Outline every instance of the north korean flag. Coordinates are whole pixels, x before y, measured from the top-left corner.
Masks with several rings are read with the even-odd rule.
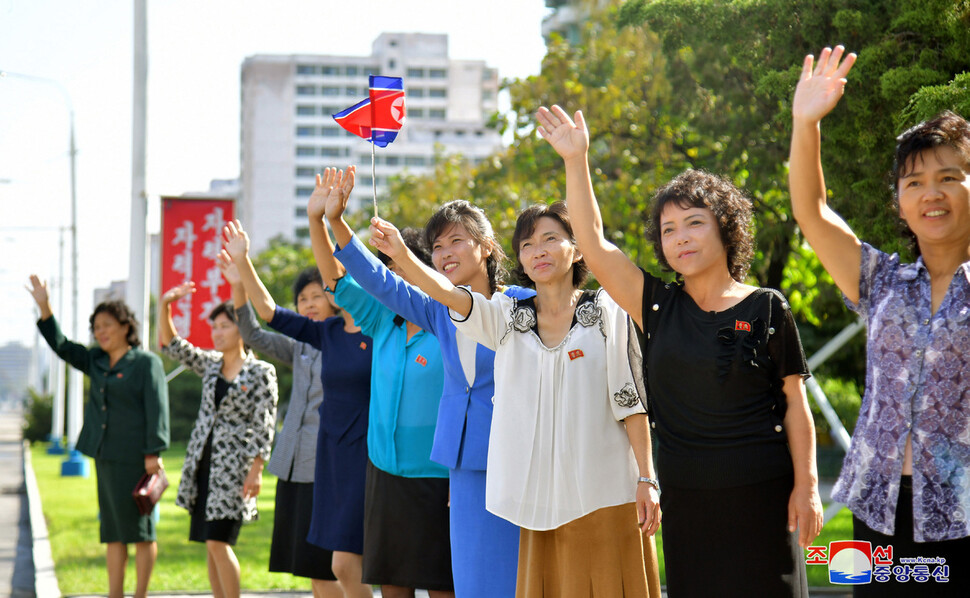
[[[402,78],[370,75],[369,98],[333,115],[334,120],[347,131],[370,141],[380,147],[385,147],[395,139],[406,118],[403,82]]]

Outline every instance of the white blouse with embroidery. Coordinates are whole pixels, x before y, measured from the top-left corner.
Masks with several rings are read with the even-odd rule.
[[[451,316],[460,332],[496,352],[494,407],[488,453],[486,509],[518,526],[533,530],[552,530],[601,508],[634,502],[639,472],[622,419],[645,411],[639,349],[630,319],[604,290],[583,298],[577,305],[573,326],[558,346],[546,347],[533,329],[537,320],[532,301],[519,301],[497,292],[491,300],[472,292],[473,308],[466,320],[452,310]]]

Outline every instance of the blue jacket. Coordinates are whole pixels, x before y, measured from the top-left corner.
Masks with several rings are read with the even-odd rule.
[[[494,352],[457,333],[449,314],[449,310],[416,287],[407,283],[390,271],[354,237],[351,243],[335,252],[335,256],[344,266],[362,288],[394,312],[436,336],[439,342],[444,366],[444,386],[439,406],[431,457],[433,461],[452,469],[486,470],[486,465],[492,412]],[[513,286],[505,289],[506,294],[519,298],[534,296],[534,290]],[[469,370],[471,382],[466,374],[465,369]],[[466,356],[463,364],[461,354]]]
[[[430,460],[438,410],[443,387],[443,369],[441,352],[437,338],[422,329],[408,340],[405,320],[380,303],[360,287],[352,277],[346,276],[336,284],[335,299],[340,306],[351,314],[363,333],[373,339],[373,357],[370,380],[371,396],[369,411],[367,439],[368,454],[372,463],[381,470],[396,476],[448,478],[448,470]]]

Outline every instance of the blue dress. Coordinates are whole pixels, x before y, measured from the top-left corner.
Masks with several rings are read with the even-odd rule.
[[[318,322],[277,306],[270,326],[280,332],[320,350],[322,354],[322,381],[325,400],[321,403],[314,480],[314,506],[307,541],[327,550],[362,554],[365,480],[367,461],[366,435],[368,426],[372,348],[371,338],[359,333],[345,333],[343,318],[334,317]]]
[[[452,564],[456,594],[464,598],[488,598],[514,596],[518,558],[519,528],[487,511],[485,507],[486,464],[494,390],[494,352],[457,333],[447,308],[391,272],[354,237],[351,243],[334,254],[361,287],[396,313],[436,336],[440,344],[445,376],[431,456],[433,460],[449,468],[451,499],[450,511]],[[523,298],[535,295],[533,290],[509,286],[505,294]]]

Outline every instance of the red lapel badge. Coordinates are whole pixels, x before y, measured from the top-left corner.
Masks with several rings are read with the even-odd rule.
[[[363,342],[360,343],[360,349],[362,350],[366,350],[367,346],[366,342],[361,341]]]
[[[120,372],[116,374],[116,376],[118,379],[122,379],[123,378],[123,374]]]
[[[568,355],[571,361],[580,358],[584,356],[584,354],[582,350],[577,349],[568,352]]]
[[[735,327],[735,331],[742,331],[751,332],[751,324],[744,321],[736,320]]]
[[[426,366],[427,364],[427,359],[421,355],[418,355],[415,361],[422,366]]]

